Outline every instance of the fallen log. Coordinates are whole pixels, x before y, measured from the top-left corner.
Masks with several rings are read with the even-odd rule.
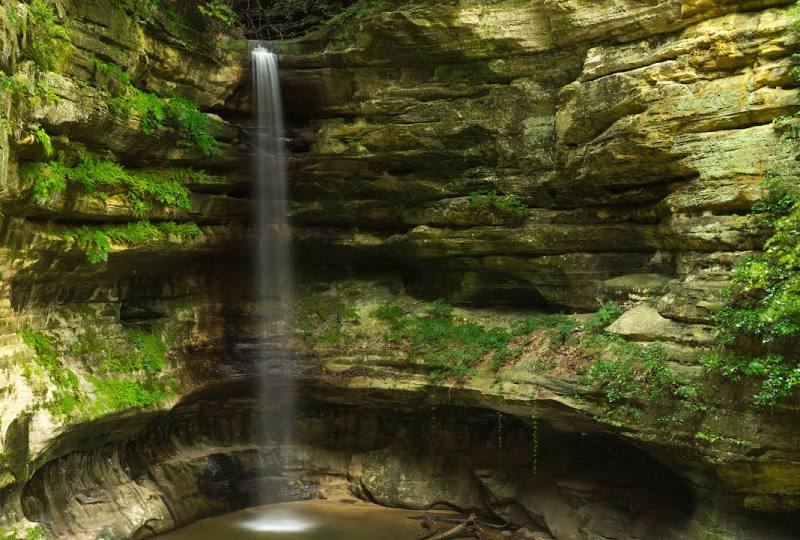
[[[416,520],[424,522],[431,520],[442,523],[460,523],[468,516],[455,516],[451,514],[433,514],[428,513],[418,516],[410,516],[406,519]],[[486,527],[494,529],[503,530],[509,528],[511,524],[509,520],[502,523],[492,523],[478,518],[477,523],[482,527]]]
[[[448,530],[441,532],[434,531],[420,540],[452,540],[462,538],[476,538],[480,539],[482,537],[481,532],[482,531],[475,514],[470,514],[463,522]]]

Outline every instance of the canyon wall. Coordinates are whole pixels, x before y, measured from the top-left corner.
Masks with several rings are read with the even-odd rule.
[[[240,40],[194,33],[175,12],[153,17],[105,0],[49,3],[55,27],[67,32],[49,48],[56,63],[37,61],[36,4],[5,0],[1,14],[0,66],[5,74],[0,148],[3,218],[0,456],[1,522],[12,538],[39,524],[58,538],[140,537],[252,502],[247,480],[272,475],[284,497],[355,495],[389,505],[424,506],[440,498],[478,507],[561,538],[791,538],[799,502],[796,399],[766,409],[753,404],[748,385],[728,383],[700,368],[698,356],[714,343],[713,317],[734,261],[763,244],[763,233],[749,211],[762,196],[760,182],[769,171],[794,174],[796,152],[772,121],[797,109],[791,58],[797,40],[790,28],[790,1],[556,0],[365,3],[341,24],[279,43],[288,124],[298,280],[298,349],[309,406],[308,460],[290,464],[288,452],[258,450],[245,383],[250,375],[247,347],[259,341],[250,291],[248,46]],[[611,398],[601,383],[583,377],[596,358],[568,340],[553,346],[543,332],[517,342],[513,362],[493,364],[489,353],[458,376],[442,376],[399,326],[427,318],[423,300],[443,299],[456,306],[453,319],[488,328],[508,328],[537,312],[573,312],[581,322],[611,299],[626,309],[607,331],[644,348],[656,344],[665,352],[664,365],[701,394],[688,399]],[[189,204],[151,202],[143,209],[115,169],[96,167],[97,161],[170,181],[179,170]],[[512,427],[507,468],[494,463],[502,448],[443,472],[437,459],[503,435],[502,420]],[[53,153],[61,152],[73,171],[88,162],[107,183],[99,188],[73,179],[62,189],[49,189]],[[568,474],[588,453],[628,457],[652,478],[651,494],[612,458]],[[430,407],[453,407],[443,443],[420,426],[435,416]],[[215,426],[200,426],[194,407],[227,411]],[[369,423],[341,448],[333,448],[346,427],[360,420]],[[403,319],[373,315],[389,304],[402,307]],[[112,228],[135,223],[146,235],[125,235]],[[636,505],[633,500],[655,496],[664,484],[665,498]],[[456,478],[458,489],[424,489]],[[213,153],[201,144],[206,132],[217,140]],[[391,439],[392,421],[411,439]],[[459,416],[477,421],[474,432],[459,425]],[[218,384],[242,391],[202,393]],[[182,128],[183,113],[203,130]],[[532,432],[543,450],[525,448]],[[532,454],[543,473],[527,472]],[[392,407],[407,411],[406,419],[392,419]]]

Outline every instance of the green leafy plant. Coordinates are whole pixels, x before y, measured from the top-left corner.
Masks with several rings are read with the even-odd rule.
[[[666,364],[666,353],[660,345],[651,345],[644,348],[619,336],[601,334],[588,337],[581,346],[595,358],[586,374],[587,382],[600,385],[609,403],[617,403],[628,397],[644,396],[653,402],[672,395],[682,383]]]
[[[717,315],[716,320],[719,332],[719,345],[717,350],[703,359],[704,367],[733,380],[740,380],[744,375],[762,380],[762,387],[754,396],[756,403],[763,405],[774,405],[778,399],[789,397],[800,383],[800,355],[797,344],[800,340],[800,187],[795,183],[771,174],[765,181],[765,199],[753,208],[754,215],[764,229],[770,232],[762,252],[746,257],[735,265],[731,279],[731,288],[724,293],[725,306]],[[746,341],[751,349],[754,340],[766,347],[766,354],[748,357],[736,351],[741,341]],[[774,342],[779,349],[770,353],[769,348]],[[796,352],[786,352],[787,347]]]
[[[553,345],[561,345],[571,337],[581,326],[579,322],[574,318],[564,314],[545,314],[539,313],[526,318],[513,324],[511,328],[512,335],[517,336],[529,335],[533,332],[544,331],[550,336]]]
[[[304,298],[297,308],[295,315],[297,325],[304,333],[307,339],[315,341],[325,346],[340,345],[347,343],[348,337],[343,330],[345,323],[359,324],[359,316],[355,309],[347,304],[341,295],[321,294],[313,294]]]
[[[199,110],[197,103],[188,99],[177,97],[167,99],[167,110],[168,117],[188,139],[190,144],[204,155],[209,156],[219,153],[219,145],[210,130],[211,124],[208,116]]]
[[[622,309],[613,302],[606,303],[583,325],[575,316],[540,313],[511,323],[506,327],[488,327],[455,317],[451,306],[441,301],[430,304],[422,313],[407,310],[393,303],[381,304],[369,314],[387,326],[386,339],[406,351],[411,357],[424,359],[432,369],[434,378],[463,378],[471,375],[479,364],[487,362],[496,373],[510,361],[531,353],[543,356],[535,362],[546,359],[550,351],[576,360],[575,370],[585,384],[595,386],[603,393],[608,404],[620,409],[630,400],[656,402],[673,398],[684,401],[695,408],[700,407],[700,392],[697,387],[675,374],[668,364],[665,349],[659,344],[644,346],[628,341],[619,335],[607,333],[602,330],[622,313]],[[628,416],[642,415],[638,408],[631,406]]]
[[[219,153],[219,145],[211,131],[211,122],[208,116],[200,111],[196,102],[182,97],[172,97],[164,98],[136,88],[130,75],[119,66],[94,58],[93,63],[96,73],[102,76],[101,84],[105,84],[112,96],[108,106],[113,113],[125,118],[137,117],[140,130],[146,134],[175,131],[183,135],[185,145],[195,149],[205,156],[211,156]]]
[[[4,74],[0,74],[0,90],[4,94],[9,96],[15,108],[19,112],[26,111],[33,107],[56,104],[60,99],[46,79],[38,75],[30,76],[23,73],[18,73],[13,76]]]
[[[42,147],[44,154],[46,158],[50,158],[54,152],[52,142],[48,134],[44,129],[41,128],[36,131],[34,135],[36,139]]]
[[[227,28],[233,27],[237,21],[237,14],[229,4],[223,0],[210,0],[197,5],[197,9],[200,14],[209,21],[211,25]]]
[[[764,194],[763,200],[753,207],[752,214],[767,237],[762,252],[746,257],[734,266],[731,278],[731,287],[723,293],[724,308],[718,313],[716,320],[719,333],[717,350],[701,359],[706,369],[720,373],[728,379],[742,380],[744,376],[760,380],[761,386],[754,396],[755,403],[766,406],[773,406],[781,399],[791,397],[800,382],[800,185],[796,179],[770,173],[763,182]],[[774,119],[773,125],[777,132],[796,144],[800,137],[799,113]],[[800,29],[800,0],[791,10],[791,28],[796,34]],[[800,83],[800,67],[796,66],[791,70],[795,81]],[[800,57],[794,54],[796,62]]]
[[[131,13],[134,18],[142,21],[151,20],[158,16],[161,5],[161,0],[109,0],[111,5],[117,9]]]
[[[707,370],[720,372],[725,378],[735,381],[742,381],[749,377],[761,380],[761,387],[753,396],[756,403],[765,406],[775,405],[778,400],[791,397],[796,389],[800,384],[800,366],[795,362],[787,360],[783,354],[770,354],[758,357],[746,357],[722,350],[706,355],[700,359],[702,364]]]
[[[94,264],[107,262],[112,243],[131,247],[141,245],[151,241],[162,240],[169,240],[172,236],[179,240],[192,238],[200,235],[201,231],[195,223],[182,223],[166,222],[153,224],[148,221],[141,221],[118,226],[96,227],[85,226],[64,231],[60,235],[66,240],[74,242],[76,246],[85,252],[88,261]]]
[[[346,22],[349,22],[355,19],[361,18],[368,14],[370,10],[380,6],[384,0],[359,0],[334,13],[321,25],[325,28],[331,28],[340,26]]]
[[[124,87],[132,86],[133,82],[129,74],[123,70],[120,66],[102,61],[96,57],[92,57],[92,65],[95,70],[96,74],[101,74],[105,76],[108,82],[114,82],[118,83]]]
[[[74,240],[78,247],[84,251],[89,262],[95,264],[108,261],[108,253],[111,247],[111,242],[109,237],[102,229],[94,229],[87,227],[81,227],[81,228],[65,232],[64,238]]]
[[[732,276],[732,287],[726,296],[727,304],[718,317],[718,322],[723,333],[723,341],[730,343],[734,341],[737,333],[742,332],[756,336],[763,342],[770,342],[780,338],[800,335],[800,185],[775,175],[769,175],[764,184],[766,195],[765,200],[754,207],[753,211],[763,228],[772,232],[765,243],[763,252],[747,257],[735,266]]]
[[[620,305],[613,301],[605,302],[598,311],[592,315],[587,324],[587,328],[592,331],[599,331],[607,327],[619,318],[624,312],[623,308]]]
[[[25,164],[21,169],[20,174],[23,181],[28,184],[33,186],[32,192],[35,200],[40,201],[47,201],[52,200],[54,196],[62,192],[66,189],[67,183],[65,172],[65,167],[57,163],[48,164],[42,163]]]
[[[70,167],[59,161],[26,164],[21,167],[21,178],[27,185],[32,185],[34,198],[38,200],[50,200],[57,194],[66,190],[69,185],[79,186],[86,194],[100,198],[105,198],[108,192],[121,188],[125,188],[124,195],[136,216],[143,216],[152,210],[154,204],[185,209],[191,207],[190,193],[185,184],[192,183],[203,184],[214,183],[214,178],[201,171],[191,169],[177,168],[163,170],[155,169],[130,170],[112,161],[97,159],[89,153],[80,151],[77,165]]]
[[[372,312],[371,316],[385,322],[389,329],[386,336],[388,341],[401,341],[406,344],[411,355],[423,359],[431,369],[431,378],[438,380],[448,378],[463,379],[472,374],[476,365],[484,358],[505,354],[512,337],[509,331],[500,327],[488,328],[476,323],[456,318],[453,314],[453,308],[443,301],[439,300],[428,305],[423,313],[404,313],[402,309],[390,304],[383,305]]]
[[[498,450],[503,451],[504,433],[503,416],[500,411],[496,411],[496,424],[497,444]]]

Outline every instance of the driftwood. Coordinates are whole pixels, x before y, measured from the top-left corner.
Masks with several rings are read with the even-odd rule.
[[[427,514],[423,520],[422,527],[432,531],[419,540],[451,540],[463,538],[481,538],[481,529],[476,514],[471,514],[459,524],[452,528],[442,532],[437,531],[435,528],[436,519]]]
[[[407,518],[422,521],[421,525],[425,528],[429,527],[426,523],[434,522],[445,523],[460,523],[467,519],[467,515],[453,515],[453,516],[446,514],[432,514],[427,513],[423,516],[414,516]],[[484,527],[501,530],[506,530],[511,524],[509,520],[502,523],[492,523],[478,518],[477,524]]]

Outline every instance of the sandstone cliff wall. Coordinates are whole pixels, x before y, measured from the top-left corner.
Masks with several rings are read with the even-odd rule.
[[[795,151],[772,126],[773,119],[798,108],[791,72],[795,35],[788,30],[790,1],[556,0],[464,2],[389,2],[371,6],[343,25],[279,44],[290,134],[293,211],[301,288],[298,304],[310,323],[300,327],[299,354],[311,364],[303,378],[315,393],[339,389],[326,399],[363,407],[381,401],[419,411],[447,403],[470,415],[486,409],[501,411],[530,432],[532,409],[555,443],[585,432],[653,456],[673,472],[661,476],[695,499],[675,532],[685,538],[789,538],[798,504],[796,435],[800,432],[794,401],[766,411],[746,400],[747,389],[710,378],[697,364],[698,353],[713,342],[712,316],[733,261],[764,241],[748,212],[761,195],[759,182],[769,170],[795,172]],[[64,58],[55,66],[40,66],[28,58],[32,29],[18,23],[31,4],[6,0],[0,12],[0,65],[10,90],[3,93],[0,168],[3,206],[0,299],[0,487],[7,530],[44,523],[58,536],[91,538],[106,528],[119,536],[146,534],[245,503],[247,494],[226,491],[213,483],[214,454],[228,455],[248,477],[299,466],[315,476],[319,464],[265,464],[241,418],[230,419],[231,433],[214,440],[188,436],[179,449],[152,434],[164,416],[151,417],[213,381],[246,378],[249,368],[240,350],[256,340],[248,291],[247,57],[241,42],[197,39],[166,16],[153,20],[102,2],[59,2],[56,21],[68,31]],[[386,339],[387,328],[369,315],[387,301],[414,312],[421,299],[445,298],[460,307],[458,319],[499,325],[538,311],[594,312],[605,300],[616,299],[628,309],[610,330],[636,343],[663,345],[670,368],[708,390],[703,410],[686,401],[650,406],[634,397],[624,405],[646,411],[632,415],[577,376],[591,357],[540,368],[547,344],[533,340],[514,364],[498,372],[479,365],[466,381],[430,378],[425,358]],[[609,522],[586,521],[609,512],[599,476],[577,486],[554,466],[539,485],[534,475],[515,484],[502,480],[502,467],[448,498],[491,492],[490,508],[506,518],[531,520],[560,538],[616,537],[645,512],[634,504]],[[189,206],[153,205],[142,215],[119,185],[97,196],[73,185],[51,197],[37,197],[24,167],[49,160],[38,131],[45,131],[56,151],[73,152],[80,146],[129,170],[203,168],[214,181],[189,183]],[[195,100],[221,150],[205,156],[178,129],[142,130],[141,118],[116,111],[108,65],[120,67],[139,91]],[[426,504],[442,494],[412,486],[400,497],[390,484],[415,471],[360,465],[359,448],[324,470],[338,487],[390,504]],[[92,265],[70,229],[97,229],[144,220],[196,224],[200,232],[189,237],[167,233],[138,242],[111,242],[107,262]],[[145,340],[155,336],[166,363],[157,371],[109,372],[107,359],[122,349],[141,361]],[[368,449],[388,462],[407,461],[410,450],[384,436]],[[329,446],[347,413],[311,438],[310,446]],[[151,393],[111,403],[102,391],[122,386]],[[419,483],[444,481],[419,454]],[[76,468],[83,484],[74,490],[58,467]],[[487,463],[468,463],[455,476],[471,477]],[[150,462],[129,466],[135,443]],[[370,467],[384,475],[388,483],[371,486]],[[176,508],[182,490],[198,497]],[[205,396],[213,408],[231,396]]]

